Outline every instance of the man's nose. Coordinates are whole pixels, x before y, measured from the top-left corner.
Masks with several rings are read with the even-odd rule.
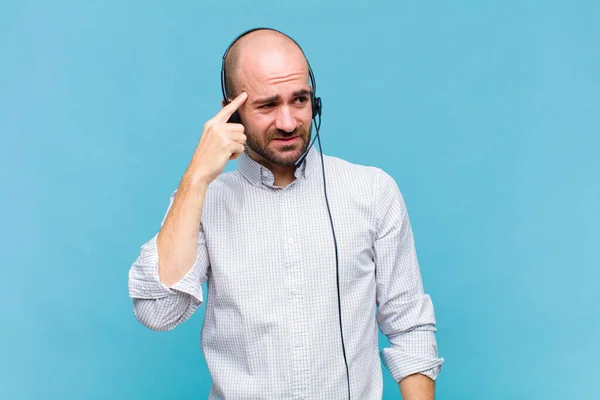
[[[276,124],[276,128],[282,131],[288,132],[292,132],[296,129],[297,125],[296,120],[295,120],[289,107],[284,106],[277,109]]]

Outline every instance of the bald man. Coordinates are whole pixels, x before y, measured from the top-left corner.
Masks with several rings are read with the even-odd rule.
[[[430,297],[424,292],[406,206],[394,180],[381,169],[353,164],[321,153],[309,145],[312,134],[312,109],[308,62],[299,46],[284,34],[267,28],[248,32],[233,44],[226,59],[228,101],[205,125],[199,142],[177,189],[173,192],[159,232],[143,246],[129,273],[129,290],[136,318],[148,328],[159,331],[171,330],[189,318],[204,301],[202,283],[207,282],[208,292],[201,344],[213,380],[208,399],[381,399],[383,385],[380,356],[399,385],[404,399],[434,399],[434,383],[444,359],[437,356],[435,317]],[[322,187],[325,173],[331,216],[335,230],[335,243]],[[378,328],[389,338],[390,346],[379,351]],[[223,173],[227,161],[238,159],[237,170]],[[297,168],[295,162],[306,152],[306,159]],[[235,112],[240,122],[229,122]],[[336,256],[340,275],[336,276]]]

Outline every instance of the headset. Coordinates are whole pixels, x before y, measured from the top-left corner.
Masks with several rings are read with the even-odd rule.
[[[307,149],[295,162],[296,169],[302,164],[315,141],[318,140],[319,146],[322,169],[324,194],[334,242],[336,266],[336,277],[340,331],[343,356],[346,370],[348,395],[348,399],[350,399],[350,384],[349,371],[343,332],[340,289],[339,284],[339,262],[337,242],[327,194],[325,169],[319,132],[321,123],[322,105],[321,98],[317,97],[316,86],[316,81],[311,67],[305,55],[305,57],[308,67],[308,71],[311,88],[310,94],[312,111],[312,118],[315,122],[315,128],[316,132],[315,137]],[[232,46],[242,37],[252,32],[260,30],[267,30],[276,32],[281,34],[293,41],[304,54],[304,52],[299,44],[293,38],[278,30],[266,27],[257,27],[243,32],[232,41],[225,51],[222,58],[221,79],[221,85],[224,103],[229,105],[230,101],[226,86],[226,58]],[[236,111],[231,117],[228,122],[237,123],[241,123],[240,114]]]

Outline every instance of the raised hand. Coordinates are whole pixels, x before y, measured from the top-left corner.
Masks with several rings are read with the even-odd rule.
[[[245,150],[244,145],[246,138],[244,134],[244,126],[240,124],[227,122],[231,116],[247,100],[247,93],[243,92],[237,97],[225,106],[212,118],[206,122],[198,145],[186,172],[187,176],[192,176],[194,180],[198,180],[205,184],[212,182],[224,169],[227,161],[235,159],[241,155]]]

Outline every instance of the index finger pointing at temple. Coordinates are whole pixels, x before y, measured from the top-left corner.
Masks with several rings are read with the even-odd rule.
[[[235,98],[235,99],[225,106],[216,114],[214,119],[219,122],[223,123],[227,122],[233,113],[237,111],[237,110],[246,100],[248,96],[246,92],[242,92],[242,93]]]

